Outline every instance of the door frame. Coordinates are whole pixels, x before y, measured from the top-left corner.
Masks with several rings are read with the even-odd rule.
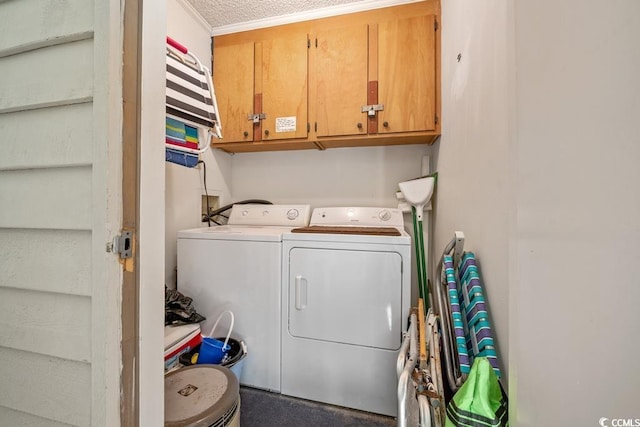
[[[164,155],[166,2],[132,0],[124,3],[123,52],[123,153],[122,161],[123,229],[133,231],[133,258],[122,263],[124,269],[121,308],[122,335],[121,340],[122,370],[121,375],[121,426],[155,426],[164,424],[164,313],[163,306],[164,296],[165,172]]]
[[[138,236],[139,202],[140,103],[140,89],[141,27],[140,23],[142,0],[131,0],[124,3],[123,44],[123,82],[122,173],[122,230],[132,232],[134,237],[132,258],[123,261],[123,272],[121,318],[122,326],[121,349],[122,363],[121,382],[121,399],[120,410],[122,426],[134,426],[139,418],[140,387],[137,376],[139,371],[139,324],[138,307],[140,299],[139,290]]]

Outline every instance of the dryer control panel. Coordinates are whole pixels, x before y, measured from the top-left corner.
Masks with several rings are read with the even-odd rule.
[[[393,208],[365,207],[328,207],[326,208],[315,208],[311,217],[310,225],[338,226],[381,227],[389,227],[404,228],[404,221],[401,209]]]
[[[236,204],[232,208],[227,225],[277,226],[294,227],[304,227],[308,226],[311,213],[311,209],[310,205],[277,205],[255,204]]]

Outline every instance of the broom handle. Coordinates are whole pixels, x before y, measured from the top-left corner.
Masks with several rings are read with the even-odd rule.
[[[422,270],[422,265],[420,262],[421,255],[421,251],[419,241],[419,236],[417,216],[417,211],[415,207],[416,206],[412,206],[412,219],[413,225],[415,253],[416,257],[417,277],[419,292],[419,298],[423,298],[422,275],[421,268]]]
[[[422,292],[422,296],[424,301],[425,309],[429,307],[428,282],[424,242],[423,221],[419,219],[418,224],[419,238],[421,255],[420,256],[421,270],[422,278],[421,276]]]
[[[425,307],[423,299],[419,299],[419,348],[420,368],[425,369],[427,365],[427,359],[426,336],[425,313]]]
[[[425,306],[428,306],[427,279],[424,251],[423,230],[422,221],[417,219],[417,210],[415,206],[412,206],[412,213],[414,234],[416,258],[416,263],[418,279],[419,293],[419,297],[425,300]]]

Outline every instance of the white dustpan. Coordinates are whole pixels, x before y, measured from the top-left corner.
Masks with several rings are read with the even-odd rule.
[[[402,182],[398,184],[406,202],[410,204],[416,208],[417,220],[422,221],[424,206],[430,201],[435,185],[435,177],[430,176]]]

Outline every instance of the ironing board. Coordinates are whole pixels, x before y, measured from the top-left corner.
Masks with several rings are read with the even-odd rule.
[[[222,134],[215,94],[210,70],[202,64],[198,58],[185,47],[167,36],[166,67],[166,161],[189,167],[193,167],[198,163],[199,155],[208,149],[211,137],[222,138]]]

